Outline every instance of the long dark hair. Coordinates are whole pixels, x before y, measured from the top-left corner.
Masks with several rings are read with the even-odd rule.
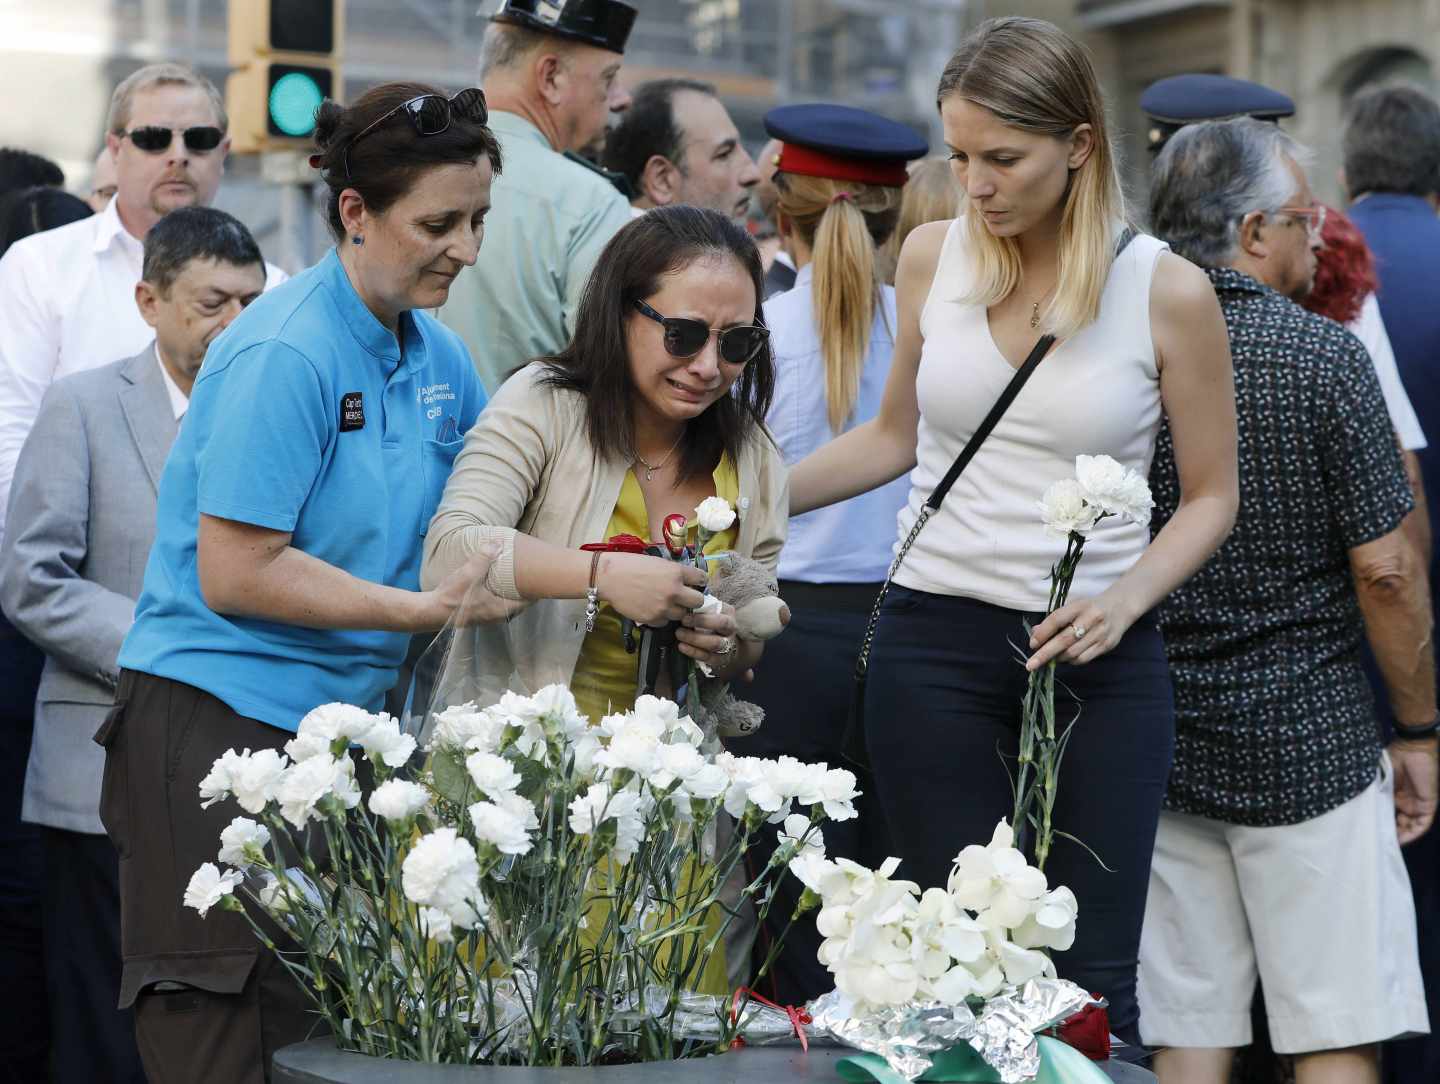
[[[623,227],[603,250],[583,294],[571,343],[558,354],[540,360],[549,370],[545,379],[551,386],[578,391],[585,396],[587,432],[597,454],[634,460],[632,386],[625,326],[637,300],[650,298],[660,289],[662,275],[683,269],[696,260],[716,256],[732,258],[750,275],[755,291],[754,323],[762,326],[763,270],[758,250],[746,231],[719,212],[688,206],[669,206],[649,211]],[[745,368],[727,393],[686,426],[678,469],[683,480],[713,470],[723,452],[734,460],[755,429],[762,431],[774,390],[774,362],[768,344]]]
[[[31,187],[15,190],[0,197],[0,256],[15,242],[36,233],[42,232],[89,217],[93,212],[83,200],[60,189],[47,185],[36,185]]]

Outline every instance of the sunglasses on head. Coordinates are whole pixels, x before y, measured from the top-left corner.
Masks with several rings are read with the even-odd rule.
[[[483,125],[488,122],[488,108],[483,91],[477,88],[467,88],[448,98],[435,94],[420,95],[401,103],[374,120],[352,138],[346,148],[344,164],[347,178],[349,177],[348,156],[350,150],[359,140],[398,113],[405,115],[418,135],[424,137],[438,135],[448,130],[455,115],[464,120]]]
[[[663,326],[665,350],[675,358],[692,358],[705,347],[713,331],[717,336],[720,358],[729,364],[742,365],[749,363],[758,355],[768,342],[769,332],[765,327],[749,325],[714,330],[702,321],[683,318],[665,317],[643,301],[638,299],[634,304],[639,313]]]
[[[176,130],[169,127],[152,125],[138,127],[119,133],[119,139],[129,138],[138,149],[147,153],[158,154],[170,149]],[[196,126],[180,130],[186,149],[195,153],[205,153],[216,149],[224,139],[224,132],[217,126]]]

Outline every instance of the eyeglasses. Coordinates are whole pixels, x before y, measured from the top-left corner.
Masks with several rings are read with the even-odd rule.
[[[398,113],[404,113],[418,136],[425,137],[441,134],[450,128],[453,117],[458,115],[461,119],[483,125],[488,122],[488,108],[483,91],[477,88],[468,88],[447,99],[435,94],[420,95],[401,103],[373,121],[351,139],[344,153],[345,174],[347,179],[351,176],[348,164],[348,153],[359,140]]]
[[[1316,204],[1306,207],[1280,207],[1277,213],[1305,221],[1310,241],[1317,242],[1321,240],[1327,212],[1326,206],[1322,204]]]
[[[671,356],[679,358],[693,358],[704,348],[713,332],[717,335],[720,358],[731,365],[744,365],[753,360],[768,343],[769,331],[766,327],[749,325],[720,329],[712,329],[702,321],[682,318],[665,317],[643,301],[638,300],[633,304],[641,314],[660,324],[664,330],[664,347]]]
[[[171,145],[177,130],[164,126],[142,126],[119,133],[119,139],[129,138],[138,149],[149,154],[158,154],[167,151]],[[224,138],[224,132],[217,126],[196,126],[180,130],[186,149],[194,153],[207,153],[217,148]]]

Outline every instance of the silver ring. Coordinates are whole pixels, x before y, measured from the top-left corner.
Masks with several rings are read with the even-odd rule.
[[[1085,637],[1087,630],[1083,625],[1077,624],[1073,624],[1071,628],[1075,638],[1077,641],[1082,639]]]
[[[734,651],[736,647],[736,643],[734,637],[725,637],[722,642],[721,646],[716,648],[714,653],[718,655],[727,655]]]

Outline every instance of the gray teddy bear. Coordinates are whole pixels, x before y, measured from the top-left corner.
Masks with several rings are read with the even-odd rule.
[[[778,635],[790,621],[790,610],[779,596],[778,580],[773,573],[757,561],[731,553],[712,563],[709,594],[734,607],[738,634],[743,639],[755,641],[769,640]],[[726,739],[746,736],[756,731],[763,722],[765,710],[752,703],[736,699],[730,692],[729,682],[701,676],[688,708],[691,716],[709,738],[717,736]]]

